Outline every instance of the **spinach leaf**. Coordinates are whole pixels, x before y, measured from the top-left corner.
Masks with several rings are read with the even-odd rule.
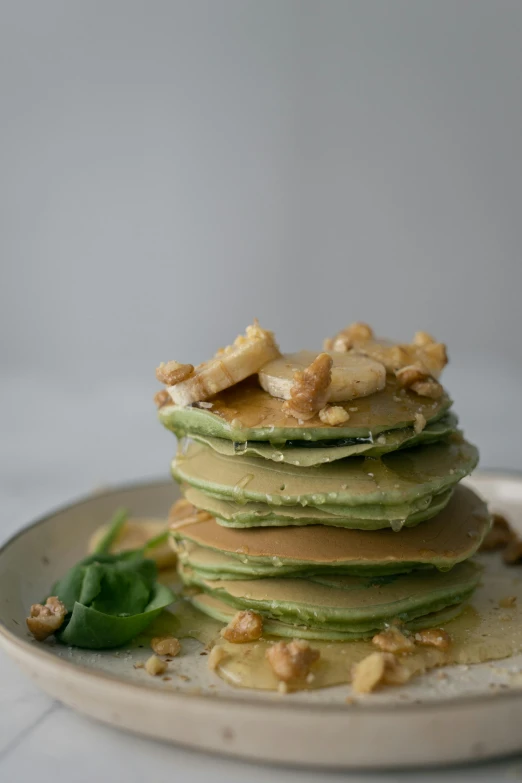
[[[53,586],[51,594],[57,596],[65,605],[68,613],[63,625],[55,635],[58,640],[69,645],[93,649],[110,648],[128,643],[133,637],[142,632],[159,613],[175,599],[170,589],[158,583],[156,562],[144,556],[144,552],[152,545],[157,545],[167,534],[162,534],[141,549],[117,554],[109,554],[108,550],[117,537],[129,514],[120,508],[113,517],[106,533],[94,553],[83,559],[74,566]]]
[[[121,617],[105,614],[91,607],[87,607],[79,603],[75,605],[71,618],[65,630],[60,633],[59,640],[65,644],[90,649],[105,649],[117,647],[124,645],[143,631],[174,599],[170,589],[163,585],[157,583],[151,595],[149,603],[142,613]]]

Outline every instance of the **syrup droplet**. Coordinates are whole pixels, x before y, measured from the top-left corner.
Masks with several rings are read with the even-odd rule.
[[[247,501],[245,497],[244,489],[250,481],[254,478],[254,474],[249,473],[242,477],[236,484],[233,489],[233,496],[236,503],[241,504],[245,504]]]

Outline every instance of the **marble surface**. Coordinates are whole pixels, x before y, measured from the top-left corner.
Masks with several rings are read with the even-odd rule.
[[[166,475],[175,442],[156,425],[150,401],[154,385],[126,384],[123,396],[119,381],[77,384],[66,378],[39,381],[36,396],[23,402],[20,415],[20,389],[27,389],[35,381],[15,372],[3,380],[0,389],[1,432],[0,451],[0,541],[4,541],[18,529],[53,508],[101,486]],[[277,777],[277,781],[362,781],[369,783],[400,781],[459,781],[522,780],[522,757],[455,769],[381,773],[332,773],[268,767],[197,753],[130,736],[91,721],[52,701],[18,671],[16,665],[0,652],[0,781],[7,783],[38,779],[44,783],[73,779],[77,783],[112,780],[116,774],[130,783],[174,777],[178,780],[261,783]],[[491,407],[492,396],[499,383],[499,375],[488,380],[481,362],[471,366],[448,371],[447,384],[451,389],[468,435],[481,446],[482,466],[522,470],[522,442],[513,438],[513,416],[522,392],[522,376],[519,371],[500,367],[504,405]]]

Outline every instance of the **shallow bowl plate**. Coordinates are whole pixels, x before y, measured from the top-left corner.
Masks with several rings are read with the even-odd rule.
[[[108,519],[117,506],[127,506],[135,516],[165,517],[178,491],[170,482],[131,485],[94,495],[36,521],[13,537],[0,549],[0,645],[48,694],[83,713],[110,724],[143,735],[196,748],[265,761],[329,767],[373,768],[458,762],[481,759],[522,750],[522,678],[507,677],[506,672],[522,667],[522,656],[493,664],[449,667],[443,681],[432,671],[401,688],[389,689],[359,699],[357,704],[346,703],[350,693],[348,686],[283,695],[234,689],[209,671],[199,643],[190,639],[182,640],[182,655],[170,664],[169,679],[153,678],[132,664],[146,659],[150,651],[139,648],[101,653],[37,643],[26,633],[25,620],[30,603],[45,595],[53,581],[85,554],[87,543],[94,529]],[[467,482],[491,502],[492,508],[505,513],[522,534],[522,476],[499,474],[479,474]]]

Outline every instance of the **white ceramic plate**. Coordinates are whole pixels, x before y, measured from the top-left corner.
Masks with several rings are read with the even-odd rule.
[[[54,580],[83,555],[91,532],[110,517],[116,507],[124,504],[137,516],[164,516],[178,492],[173,484],[164,482],[129,486],[95,495],[40,519],[8,541],[0,551],[0,643],[26,673],[53,697],[94,718],[136,733],[197,748],[267,761],[331,767],[368,768],[447,763],[481,759],[522,750],[522,689],[505,680],[506,663],[448,667],[448,679],[440,680],[433,671],[400,688],[387,689],[359,700],[356,705],[346,703],[349,686],[283,695],[233,689],[209,671],[197,641],[183,640],[182,655],[171,664],[170,681],[150,677],[141,669],[134,670],[133,663],[145,659],[151,650],[139,649],[97,653],[35,643],[26,632],[25,619],[29,605],[46,593]],[[508,474],[480,474],[469,482],[491,502],[493,509],[505,512],[522,534],[522,477]],[[522,665],[522,655],[509,660],[509,666]]]

